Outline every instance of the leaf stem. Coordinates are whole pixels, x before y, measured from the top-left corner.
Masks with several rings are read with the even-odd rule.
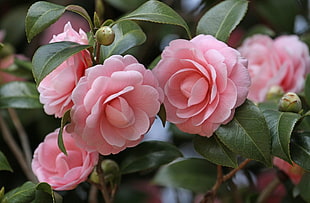
[[[109,196],[108,188],[106,186],[104,175],[104,173],[101,167],[102,159],[101,161],[101,157],[97,165],[96,170],[98,174],[99,178],[99,182],[100,182],[99,188],[102,194],[105,201],[105,203],[111,203],[110,194]]]
[[[13,153],[21,167],[25,174],[28,179],[34,182],[38,182],[36,178],[32,172],[31,168],[27,165],[27,162],[26,162],[22,152],[18,145],[15,141],[12,134],[11,133],[3,118],[0,115],[0,125],[3,136],[4,139],[7,144]]]
[[[26,160],[26,162],[29,168],[31,168],[32,152],[30,146],[29,139],[28,141],[28,136],[15,110],[10,108],[9,107],[8,111],[12,120],[13,123],[18,133],[18,134],[22,147]]]

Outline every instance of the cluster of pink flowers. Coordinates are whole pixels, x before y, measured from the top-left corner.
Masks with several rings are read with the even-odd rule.
[[[122,56],[116,55],[107,58],[104,63],[92,66],[91,54],[86,50],[79,52],[69,58],[42,80],[38,87],[40,94],[40,100],[44,105],[45,112],[56,117],[62,117],[66,111],[70,110],[71,123],[66,126],[64,134],[65,144],[69,152],[67,157],[63,156],[57,148],[55,132],[47,136],[45,140],[38,148],[35,153],[32,165],[34,171],[40,181],[45,181],[51,184],[54,189],[63,190],[73,189],[78,183],[85,180],[98,160],[98,154],[106,155],[118,153],[128,147],[134,146],[139,143],[150,128],[163,103],[167,113],[167,121],[175,124],[181,130],[185,132],[210,137],[221,124],[226,124],[233,118],[235,109],[243,103],[247,97],[250,89],[250,98],[261,101],[270,85],[281,85],[286,90],[299,90],[302,82],[292,80],[291,73],[296,72],[297,76],[304,76],[308,69],[308,63],[309,57],[302,44],[294,37],[282,38],[279,43],[270,41],[275,50],[280,50],[276,58],[276,53],[272,54],[272,61],[264,62],[263,59],[267,57],[267,53],[261,54],[250,49],[258,46],[261,49],[270,51],[270,48],[263,48],[248,40],[240,49],[241,53],[235,49],[209,35],[199,35],[190,40],[177,39],[171,42],[163,51],[161,60],[153,70],[148,70],[131,55]],[[84,31],[77,32],[67,23],[62,34],[54,36],[51,42],[70,41],[88,45],[87,37]],[[283,43],[288,43],[290,39],[297,45],[291,46],[297,50],[284,52]],[[281,72],[281,76],[277,76],[276,82],[270,83],[265,82],[278,73]],[[258,77],[263,77],[264,89],[257,85]],[[266,76],[261,76],[267,67],[271,68]],[[253,60],[251,56],[255,54],[257,59]],[[247,60],[249,56],[249,74]],[[283,80],[289,75],[288,81]],[[269,66],[276,63],[276,67]],[[252,87],[250,75],[253,79]]]

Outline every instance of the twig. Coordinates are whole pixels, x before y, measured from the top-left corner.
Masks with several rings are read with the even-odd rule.
[[[222,166],[220,165],[217,166],[217,179],[214,185],[211,190],[210,190],[205,194],[203,200],[202,198],[201,203],[210,203],[214,202],[214,201],[216,194],[220,187],[222,183],[228,180],[233,177],[236,173],[244,167],[251,161],[250,159],[246,159],[236,168],[229,172],[228,174],[224,175],[223,176]]]
[[[28,179],[34,182],[38,182],[37,181],[33,173],[32,172],[30,166],[29,168],[25,160],[25,159],[21,150],[15,141],[6,124],[1,115],[0,116],[0,123],[1,129],[3,136],[4,139],[7,144],[12,151],[17,160],[25,174]]]
[[[91,184],[91,187],[89,191],[89,195],[88,202],[91,203],[98,203],[97,196],[98,191],[96,186],[93,184]]]
[[[99,177],[100,187],[101,188],[99,188],[102,194],[105,201],[105,203],[111,203],[111,201],[109,193],[107,188],[106,185],[104,177],[103,171],[101,167],[101,164],[102,160],[100,160],[97,165],[96,169]]]
[[[266,201],[267,199],[271,194],[277,187],[281,182],[277,176],[272,182],[271,181],[260,194],[257,200],[257,203],[262,203]]]
[[[20,120],[15,110],[9,108],[8,111],[10,115],[14,125],[18,133],[19,138],[21,143],[26,160],[28,167],[31,168],[32,152],[30,147],[30,143],[29,142],[28,137],[24,128],[20,121]]]

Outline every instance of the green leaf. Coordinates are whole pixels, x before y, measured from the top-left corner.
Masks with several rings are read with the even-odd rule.
[[[13,170],[10,165],[7,159],[4,154],[0,151],[0,171],[3,170],[4,170],[8,171],[13,172]]]
[[[153,180],[154,183],[160,185],[169,187],[182,188],[188,189],[194,192],[198,193],[202,193],[207,191],[212,188],[213,184],[215,183],[216,177],[216,167],[204,159],[190,158],[191,159],[180,160],[164,166],[160,168],[158,172],[155,176]]]
[[[121,161],[120,165],[121,171],[124,174],[136,172],[156,168],[164,164],[166,164],[176,159],[177,158],[182,156],[182,153],[175,146],[170,144],[166,142],[158,141],[147,141],[140,144],[133,148],[128,149],[121,153],[120,152],[121,157],[123,154],[125,158]]]
[[[0,191],[0,202],[2,203],[2,200],[4,196],[5,192],[5,188],[3,186]]]
[[[247,38],[257,34],[261,34],[271,36],[269,37],[274,37],[276,34],[273,30],[266,26],[266,25],[259,24],[257,25],[256,25],[249,30],[246,34],[247,35],[243,37],[246,38]]]
[[[129,5],[128,0],[106,0],[106,2],[110,4],[114,7],[120,10],[125,12],[128,11],[135,9],[139,6],[147,1],[148,0],[131,0]]]
[[[200,136],[196,136],[194,139],[194,144],[195,150],[209,161],[218,165],[221,165],[235,168],[238,167],[237,159],[237,155],[230,150],[223,144],[220,141],[214,134],[213,136],[209,138]]]
[[[86,10],[82,7],[77,5],[67,5],[65,9],[72,12],[76,13],[80,15],[85,19],[86,19],[89,25],[91,31],[92,29],[93,31],[93,24],[91,19],[89,15]]]
[[[291,143],[291,155],[292,159],[295,163],[299,165],[303,168],[308,171],[310,171],[310,133],[308,132],[304,133],[302,133],[292,136]]]
[[[274,110],[265,110],[267,111],[263,111],[266,121],[269,127],[272,139],[272,155],[279,157],[288,162],[291,163],[290,151],[289,147],[291,135],[293,131],[294,127],[297,122],[301,117],[299,114],[288,112],[281,112]]]
[[[42,182],[36,186],[35,200],[33,201],[36,203],[53,203],[57,202],[55,200],[54,193],[51,187],[48,183]]]
[[[212,35],[216,38],[222,41],[226,41],[231,33],[240,22],[244,16],[247,10],[248,1],[244,0],[227,0],[218,4],[205,13],[199,21],[197,27],[197,34],[207,34]]]
[[[283,32],[292,33],[294,30],[294,26],[295,20],[298,10],[297,2],[294,0],[281,0],[283,1],[275,0],[269,0],[267,1],[259,1],[255,2],[255,8],[258,13],[259,14],[270,24],[275,28],[276,28],[279,33],[279,31]]]
[[[113,26],[112,28],[115,33],[115,37],[114,41],[111,45],[107,46],[101,46],[101,59],[105,59],[113,55],[117,55],[125,53],[125,52],[131,48],[141,44],[145,42],[146,38],[145,34],[137,23],[130,21],[121,21]]]
[[[28,82],[24,82],[14,81],[16,82],[12,82],[4,84],[0,86],[0,109],[3,108],[21,108],[25,109],[42,108],[42,105],[39,101],[39,94],[37,91],[35,84]]]
[[[42,79],[56,68],[69,57],[81,51],[90,47],[92,46],[90,45],[82,45],[72,42],[66,41],[61,42],[51,43],[40,47],[35,53],[32,60],[33,66],[33,74],[36,81],[37,85],[42,81]]]
[[[119,21],[126,20],[133,20],[146,21],[155,23],[170,24],[179,26],[183,27],[186,31],[189,37],[190,38],[191,38],[191,34],[189,28],[187,24],[182,17],[171,8],[167,5],[159,1],[151,0],[149,0],[138,8],[132,12],[119,19]]]
[[[164,106],[163,103],[160,107],[160,109],[158,113],[158,117],[159,117],[162,123],[163,127],[165,127],[166,121],[166,111]]]
[[[68,112],[67,110],[61,120],[61,124],[60,129],[58,135],[58,146],[61,151],[66,155],[67,155],[67,153],[63,140],[63,130],[65,126],[68,122],[70,119],[70,110],[68,110]]]
[[[309,105],[310,105],[310,74],[308,74],[305,81],[304,91],[306,103]]]
[[[28,203],[35,199],[36,185],[33,183],[28,181],[21,186],[14,189],[5,194],[3,199],[2,202],[13,203]]]
[[[298,189],[302,198],[307,202],[310,202],[310,195],[309,191],[310,185],[310,173],[305,173],[302,178],[300,182],[297,186]]]
[[[55,4],[43,1],[39,1],[33,4],[32,4],[27,13],[25,21],[26,34],[28,42],[30,42],[33,38],[34,37],[52,24],[58,20],[65,11],[65,7],[60,5]]]
[[[247,100],[244,104],[236,109],[235,116],[228,124],[220,126],[216,132],[215,132],[218,137],[230,150],[247,158],[256,160],[261,162],[268,166],[272,166],[271,161],[271,138],[268,127],[266,123],[265,119],[262,113],[257,106],[252,103],[251,101]]]

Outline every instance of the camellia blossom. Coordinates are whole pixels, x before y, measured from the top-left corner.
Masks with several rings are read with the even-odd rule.
[[[241,105],[245,100],[247,96],[250,83],[250,77],[246,66],[248,62],[243,58],[241,58],[240,53],[234,49],[210,35],[199,35],[189,41],[181,39],[173,40],[164,50],[161,56],[162,57],[160,61],[153,71],[164,91],[165,96],[164,103],[166,110],[167,120],[175,124],[182,131],[193,134],[210,137],[217,128],[222,124],[228,123],[233,117],[235,108]]]
[[[303,174],[304,174],[304,170],[300,166],[295,163],[292,164],[292,165],[282,159],[278,158],[279,157],[274,157],[273,160],[273,164],[285,173],[291,180],[295,185],[299,183],[301,179]]]
[[[252,82],[249,92],[248,98],[256,102],[261,102],[265,100],[268,92],[271,88],[276,86],[282,88],[284,92],[298,92],[302,90],[304,83],[304,79],[306,75],[310,70],[310,58],[308,48],[306,44],[299,40],[297,36],[293,35],[287,36],[280,36],[273,40],[268,36],[258,34],[260,35],[255,35],[245,40],[239,50],[243,57],[247,58],[249,63],[248,66]]]
[[[72,92],[80,78],[85,74],[85,69],[92,65],[92,61],[91,56],[88,50],[84,50],[70,57],[59,66],[55,69],[42,80],[38,86],[38,90],[40,94],[40,101],[43,105],[45,112],[50,115],[55,115],[55,117],[62,117],[66,111],[70,109],[73,104],[71,98]],[[87,34],[80,28],[79,33],[72,29],[70,22],[68,22],[64,28],[64,32],[54,36],[50,43],[64,41],[70,41],[75,42],[81,44],[88,44]]]
[[[44,140],[37,148],[34,153],[32,164],[32,169],[34,173],[37,177],[40,182],[46,182],[51,185],[54,190],[71,190],[75,188],[79,183],[84,182],[92,171],[94,167],[97,163],[99,157],[97,152],[89,152],[77,146],[74,140],[71,135],[64,130],[63,135],[64,144],[67,152],[67,155],[60,151],[57,142],[58,135],[59,129],[56,129],[55,131],[47,135]]]
[[[89,150],[94,150],[104,155],[114,154],[119,152],[127,147],[135,146],[143,139],[143,135],[148,131],[154,119],[160,108],[163,98],[163,94],[156,79],[150,70],[146,70],[144,66],[137,61],[133,56],[127,55],[123,57],[119,55],[115,55],[105,60],[104,65],[97,65],[86,70],[86,74],[80,80],[72,94],[72,99],[74,104],[71,111],[71,122],[68,128],[69,132],[74,133],[74,137],[80,145],[80,146]]]

